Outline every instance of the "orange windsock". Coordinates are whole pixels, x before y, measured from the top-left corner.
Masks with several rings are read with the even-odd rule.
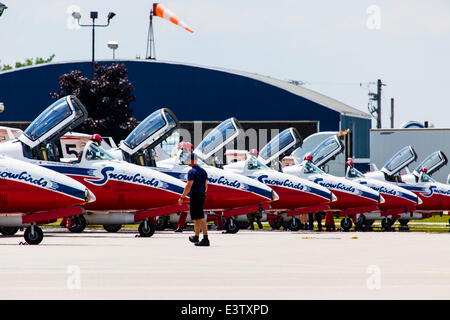
[[[181,20],[172,12],[163,5],[159,3],[154,3],[153,6],[153,15],[162,18],[166,19],[179,26],[192,33],[195,32]]]

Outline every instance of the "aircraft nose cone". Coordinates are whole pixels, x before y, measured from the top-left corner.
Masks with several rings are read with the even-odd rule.
[[[85,192],[85,199],[86,203],[90,203],[96,201],[96,197],[95,197],[94,193],[93,193],[88,189],[86,187]]]
[[[279,196],[273,189],[272,191],[272,201],[276,201],[279,200]]]
[[[333,193],[331,193],[331,202],[336,202],[338,200],[337,196]]]

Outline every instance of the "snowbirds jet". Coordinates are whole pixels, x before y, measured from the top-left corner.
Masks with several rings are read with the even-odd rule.
[[[410,214],[415,211],[416,206],[422,202],[415,194],[399,186],[396,186],[389,183],[365,177],[355,168],[352,161],[347,161],[346,166],[346,178],[379,192],[385,201],[377,205],[377,209],[349,215],[353,220],[357,229],[361,229],[364,225],[367,226],[372,224],[375,219],[382,219],[382,226],[386,229],[390,228],[389,220],[392,215],[398,215],[405,216]],[[332,135],[319,144],[311,153],[312,163],[319,167],[324,166],[331,160],[344,152],[344,146],[339,135]],[[344,218],[341,222],[342,229],[349,230],[352,226],[352,220],[349,218]]]
[[[368,178],[388,182],[399,186],[414,193],[421,199],[422,203],[416,206],[416,212],[406,217],[402,216],[393,216],[389,222],[393,224],[397,218],[402,225],[406,226],[408,220],[425,218],[434,213],[450,210],[450,186],[436,181],[427,173],[427,165],[432,173],[447,163],[447,159],[443,153],[438,153],[436,158],[433,154],[424,160],[417,168],[419,172],[418,176],[406,174],[406,181],[399,172],[417,159],[417,155],[412,146],[405,146],[389,159],[381,170],[366,173],[364,176]]]
[[[34,245],[39,244],[43,239],[43,230],[36,225],[52,222],[58,218],[81,215],[83,211],[81,205],[95,201],[95,195],[82,184],[66,176],[45,168],[9,157],[0,156],[0,232],[4,235],[14,235],[22,227],[26,227],[24,238],[27,243]]]
[[[280,227],[283,223],[284,218],[296,215],[310,213],[328,209],[329,204],[337,199],[330,190],[306,179],[273,170],[263,163],[253,155],[247,154],[247,160],[235,162],[224,166],[224,170],[241,174],[261,182],[267,185],[275,191],[279,196],[279,200],[273,203],[268,211],[267,219],[272,227],[276,229]],[[276,146],[280,154],[287,154],[291,152],[302,144],[302,140],[297,130],[291,127],[280,133],[280,139],[284,144]],[[298,231],[300,227],[300,221],[295,217],[287,221],[286,225],[289,230],[294,231]],[[266,148],[262,150],[264,157],[275,151],[267,148]],[[282,212],[282,215],[277,214]]]
[[[277,193],[262,183],[248,177],[208,165],[200,159],[208,158],[221,148],[222,142],[227,143],[235,138],[238,133],[239,125],[236,119],[230,118],[208,134],[194,151],[199,159],[199,163],[208,173],[208,190],[204,210],[210,212],[207,219],[212,220],[220,227],[223,218],[227,219],[224,227],[227,232],[234,233],[238,231],[239,227],[232,217],[270,208],[268,204],[279,199]],[[176,117],[169,109],[163,108],[154,112],[141,122],[120,145],[118,149],[110,151],[116,158],[144,166],[149,166],[186,182],[188,172],[190,168],[187,164],[187,153],[180,149],[175,157],[156,161],[152,150],[169,136],[178,128],[179,123]],[[180,208],[179,212],[185,212],[188,208]],[[186,213],[181,214],[186,218]]]
[[[131,224],[141,222],[139,226],[139,232],[142,237],[149,237],[153,235],[155,227],[151,219],[162,214],[174,206],[178,206],[177,202],[185,187],[185,183],[161,172],[114,159],[109,153],[91,141],[86,144],[79,162],[59,158],[60,150],[59,138],[83,122],[87,117],[87,111],[80,101],[74,96],[66,96],[53,103],[38,116],[17,139],[5,142],[0,144],[0,152],[14,158],[24,160],[66,175],[80,182],[92,191],[96,196],[96,201],[83,205],[86,214],[72,219],[73,225],[70,231],[81,232],[87,224],[101,224],[109,231],[117,231],[117,227],[124,223]]]
[[[282,172],[304,178],[305,178],[328,189],[336,196],[337,200],[329,204],[328,208],[317,210],[317,212],[336,211],[340,211],[340,214],[345,217],[343,220],[349,221],[348,217],[361,212],[376,210],[384,201],[379,192],[368,187],[348,180],[343,177],[336,177],[325,173],[314,164],[312,159],[316,158],[319,165],[326,157],[323,153],[323,151],[337,146],[327,145],[325,149],[319,146],[311,152],[310,156],[305,159],[302,163],[290,166],[284,168]],[[259,153],[258,159],[266,165],[272,162],[281,160],[280,158],[284,155],[282,146],[286,145],[288,141],[293,139],[291,131],[285,130],[272,139]]]

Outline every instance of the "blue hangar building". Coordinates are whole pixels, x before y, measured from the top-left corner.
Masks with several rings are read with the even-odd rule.
[[[194,120],[202,120],[205,129],[213,127],[223,120],[233,116],[237,118],[245,128],[252,127],[256,129],[265,128],[282,130],[291,126],[297,127],[303,139],[309,135],[318,131],[336,131],[350,129],[353,142],[352,155],[356,158],[369,158],[369,131],[371,127],[370,115],[324,95],[297,85],[262,75],[239,71],[188,64],[150,60],[101,60],[100,64],[124,63],[128,70],[128,75],[135,88],[136,101],[131,105],[138,120],[142,120],[157,108],[166,107],[172,110],[185,128],[192,129]],[[91,73],[91,61],[75,61],[70,62],[51,63],[16,69],[0,73],[0,100],[5,106],[5,111],[0,114],[0,123],[12,126],[22,126],[31,121],[47,106],[54,101],[48,94],[59,90],[58,77],[75,69],[90,77]]]

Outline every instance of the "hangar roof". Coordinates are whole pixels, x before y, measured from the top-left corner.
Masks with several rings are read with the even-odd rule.
[[[371,116],[365,112],[345,104],[339,101],[312,90],[278,79],[254,73],[236,70],[217,67],[210,67],[192,64],[183,63],[157,60],[159,61],[150,61],[154,63],[165,63],[182,65],[202,68],[212,70],[220,71],[242,76],[246,77],[272,85],[296,95],[300,96],[328,108],[338,112],[344,115],[348,115],[371,119]]]

